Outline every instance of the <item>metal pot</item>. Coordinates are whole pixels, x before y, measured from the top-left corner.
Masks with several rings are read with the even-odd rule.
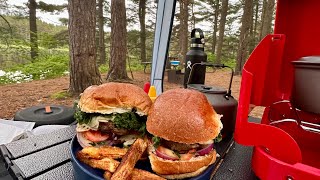
[[[307,56],[309,57],[304,57],[296,61],[292,61],[295,68],[295,75],[294,84],[292,96],[292,102],[297,108],[308,112],[320,114],[320,94],[319,96],[320,90],[320,56]]]
[[[231,94],[231,88],[233,76],[234,72],[232,68],[224,65],[222,64],[214,64],[203,62],[200,63],[195,63],[192,68],[191,72],[189,76],[193,76],[193,67],[197,65],[203,66],[207,66],[217,68],[230,68],[231,70],[231,76],[228,90],[225,89],[220,87],[214,86],[216,87],[208,86],[207,86],[203,84],[190,84],[188,83],[187,87],[190,89],[194,89],[204,93],[208,100],[211,104],[216,112],[224,116],[221,119],[223,125],[222,134],[223,136],[227,136],[232,134],[234,132],[237,109],[238,103]]]

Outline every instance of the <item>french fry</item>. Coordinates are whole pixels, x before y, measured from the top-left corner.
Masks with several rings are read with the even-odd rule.
[[[101,147],[86,147],[81,150],[82,152],[86,154],[91,158],[97,159],[101,159],[107,157],[114,159],[118,159],[123,157],[126,154],[127,150],[128,149],[115,147],[109,146],[103,146]]]
[[[120,148],[114,147],[106,147],[108,146],[98,148],[94,147],[87,147],[77,153],[77,158],[82,162],[94,168],[105,170],[103,176],[105,180],[116,179],[141,180],[163,180],[165,179],[157,175],[144,170],[134,168],[135,164],[139,160],[146,149],[148,144],[147,140],[143,140],[139,138],[133,144],[128,151]],[[122,158],[121,163],[113,158]]]
[[[112,175],[112,173],[108,171],[105,171],[103,175],[103,176],[105,180],[110,180]]]
[[[132,172],[131,176],[131,180],[165,180],[165,178],[163,178],[157,175],[150,172],[144,170],[138,169],[135,168]]]
[[[128,178],[131,180],[165,180],[165,178],[163,178],[157,175],[150,172],[144,170],[138,169],[135,168],[132,172],[131,176]],[[104,179],[106,180],[110,180],[112,175],[112,173],[108,171],[105,171],[103,175]]]
[[[80,150],[77,154],[77,158],[82,162],[89,165],[90,166],[94,168],[96,168],[112,172],[115,172],[116,168],[119,166],[120,162],[115,160],[111,158],[106,157],[102,159],[99,160],[90,158],[90,157],[81,151]]]
[[[112,175],[111,180],[118,180],[129,179],[132,172],[137,161],[139,160],[146,149],[148,144],[147,141],[140,138],[138,138],[131,146],[127,153],[125,155],[122,159],[120,164],[117,168],[114,174]]]

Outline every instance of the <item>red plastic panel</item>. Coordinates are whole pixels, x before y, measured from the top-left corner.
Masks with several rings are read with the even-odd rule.
[[[239,143],[245,145],[254,145],[255,149],[252,163],[253,169],[258,176],[262,179],[320,179],[319,142],[319,136],[306,132],[299,127],[297,123],[287,122],[271,126],[269,112],[270,108],[266,108],[262,121],[264,124],[257,124],[248,122],[248,110],[250,104],[267,107],[275,102],[283,100],[290,100],[294,77],[294,70],[291,61],[297,60],[305,56],[309,56],[320,55],[320,23],[319,23],[320,0],[278,0],[275,25],[275,35],[268,35],[263,39],[250,56],[243,70],[238,109],[235,134],[235,140]],[[318,123],[319,119],[313,115],[303,115],[303,120],[312,118],[309,122]],[[290,111],[283,109],[282,113],[286,113],[290,114]]]
[[[252,163],[253,170],[259,177],[260,178],[266,180],[282,180],[292,178],[290,179],[301,180],[319,180],[320,178],[320,170],[316,168],[300,163],[297,163],[292,165],[279,160],[278,159],[273,157],[264,151],[264,149],[260,147],[255,147],[254,150],[253,154]]]
[[[282,130],[276,127],[264,124],[252,123],[248,122],[248,112],[250,100],[250,96],[253,94],[252,91],[254,75],[245,69],[243,70],[239,102],[237,116],[236,124],[236,128],[234,136],[236,141],[241,144],[245,145],[249,145],[260,146],[267,148],[270,153],[273,156],[285,162],[293,164],[302,161],[302,157],[300,149],[298,145],[295,141],[289,134]]]
[[[320,0],[278,0],[274,33],[277,34],[284,34],[286,37],[286,41],[283,54],[281,70],[282,71],[281,80],[281,87],[280,91],[284,94],[284,99],[288,99],[291,95],[292,84],[293,80],[293,67],[290,62],[298,59],[305,56],[320,55],[320,22]]]
[[[280,89],[281,82],[280,81],[282,72],[281,70],[283,51],[284,46],[285,42],[285,36],[280,34],[266,36],[259,44],[252,53],[246,63],[243,71],[246,71],[252,74],[253,77],[252,82],[252,87],[251,102],[249,103],[259,106],[267,106],[274,102],[279,100],[283,98],[283,95]]]

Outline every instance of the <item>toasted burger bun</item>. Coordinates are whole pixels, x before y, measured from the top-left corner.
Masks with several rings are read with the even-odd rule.
[[[149,151],[149,157],[151,165],[153,171],[162,176],[168,179],[179,179],[196,176],[203,172],[209,165],[213,164],[216,160],[216,151],[212,150],[209,154],[202,156],[195,157],[189,160],[184,161],[180,160],[181,161],[166,160],[162,158],[157,156],[151,151]]]
[[[194,90],[184,89],[174,89],[165,92],[158,97],[157,98],[150,110],[146,125],[147,131],[154,135],[170,141],[189,144],[198,143],[204,143],[217,137],[217,136],[222,128],[222,124],[220,120],[221,116],[216,113],[203,93]]]
[[[117,83],[111,82],[96,86],[96,85],[88,87],[82,94],[78,105],[81,111],[88,113],[93,113],[110,114],[115,112],[118,113],[129,111],[133,108],[137,108],[137,113],[141,115],[147,115],[152,103],[150,99],[147,94],[143,90],[143,89],[135,85],[126,83]]]

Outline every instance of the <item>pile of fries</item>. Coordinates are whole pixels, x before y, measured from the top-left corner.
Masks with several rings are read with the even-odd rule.
[[[144,139],[138,138],[131,146],[128,150],[120,148],[108,146],[96,147],[87,147],[83,149],[77,153],[77,158],[82,162],[94,168],[100,169],[104,170],[104,179],[109,180],[147,180],[145,179],[152,180],[164,180],[164,178],[150,172],[144,170],[133,168],[137,162],[141,157],[146,150],[148,145],[148,140]],[[121,162],[117,161],[121,158]]]

